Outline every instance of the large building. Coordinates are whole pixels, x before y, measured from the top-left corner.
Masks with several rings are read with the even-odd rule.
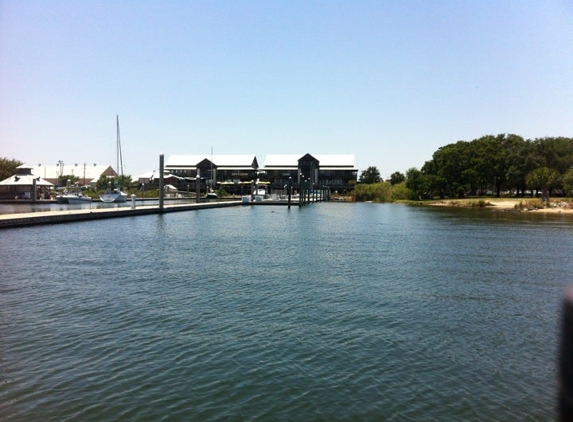
[[[107,177],[114,177],[118,176],[117,172],[109,165],[86,164],[73,164],[69,165],[62,162],[55,165],[39,165],[31,168],[31,173],[42,178],[47,181],[55,185],[59,185],[59,176],[74,176],[80,179],[78,180],[79,185],[94,186],[99,178],[103,175]]]
[[[171,155],[165,163],[165,171],[180,178],[177,188],[182,189],[196,189],[196,179],[200,180],[201,186],[201,191],[214,190],[222,187],[230,194],[243,194],[249,192],[253,185],[263,185],[267,187],[268,193],[282,191],[290,183],[295,189],[299,188],[302,180],[310,181],[316,188],[326,187],[333,191],[343,193],[353,189],[356,183],[358,170],[355,166],[354,155],[309,154],[299,155],[267,155],[263,167],[259,167],[257,159],[255,155]]]
[[[299,186],[302,179],[309,181],[317,188],[327,187],[334,192],[344,193],[354,189],[356,183],[358,171],[355,166],[355,162],[354,155],[314,154],[312,155],[308,153],[302,156],[298,155],[267,155],[264,164],[263,169],[270,184],[271,189],[279,190],[291,182],[295,186]]]
[[[188,189],[191,183],[194,191],[198,179],[201,191],[213,191],[223,186],[227,192],[234,194],[242,194],[249,191],[251,182],[257,178],[258,163],[255,155],[171,155],[165,163],[165,171],[180,178],[178,185],[179,189]]]

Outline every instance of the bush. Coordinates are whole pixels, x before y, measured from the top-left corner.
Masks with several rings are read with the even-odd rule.
[[[528,209],[542,209],[546,206],[545,205],[542,200],[538,199],[534,199],[530,200],[520,200],[519,203],[515,204],[514,208],[519,210]]]
[[[387,182],[378,182],[380,183],[366,184],[358,184],[352,193],[352,197],[354,200],[359,202],[370,201],[379,203],[392,202],[399,200],[405,200],[411,198],[412,194],[411,190],[407,188],[405,182],[400,183],[393,185]]]

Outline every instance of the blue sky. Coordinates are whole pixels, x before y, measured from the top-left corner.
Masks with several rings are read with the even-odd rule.
[[[528,139],[547,136],[573,136],[573,0],[335,1],[290,0],[232,1],[154,1],[0,0],[0,157],[16,158],[29,164],[84,163],[115,164],[116,113],[120,118],[124,171],[133,176],[158,168],[159,154],[227,154],[254,154],[262,165],[266,154],[355,154],[358,169],[377,166],[383,177],[413,167],[420,168],[440,146],[489,134],[516,133]]]

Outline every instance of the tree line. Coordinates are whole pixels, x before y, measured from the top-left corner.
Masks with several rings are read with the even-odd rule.
[[[408,191],[410,199],[453,198],[462,198],[466,196],[494,195],[498,197],[504,194],[520,197],[541,194],[544,200],[553,195],[569,195],[573,189],[573,139],[565,137],[547,137],[527,140],[516,134],[501,134],[497,135],[487,135],[471,141],[460,141],[443,146],[433,153],[431,160],[425,162],[421,169],[411,168],[403,175],[398,172],[394,173],[387,182],[389,186],[397,186],[403,183]],[[359,188],[362,183],[366,185],[382,182],[377,167],[370,167],[361,173],[356,197],[358,201],[365,192],[372,192],[372,188],[367,187]],[[401,195],[405,194],[405,190],[400,189]]]
[[[420,170],[413,168],[409,169],[406,174],[407,186],[419,198],[443,197],[458,197],[491,194],[499,197],[502,192],[515,196],[534,195],[541,191],[545,200],[550,194],[570,192],[573,187],[573,139],[564,137],[549,137],[526,140],[515,134],[485,135],[472,141],[460,141],[440,147]]]

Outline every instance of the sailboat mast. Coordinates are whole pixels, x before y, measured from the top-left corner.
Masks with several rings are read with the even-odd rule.
[[[117,137],[117,146],[116,144],[117,152],[117,167],[120,172],[120,176],[123,176],[123,165],[121,147],[120,133],[119,122],[119,118],[117,114],[116,117]]]

